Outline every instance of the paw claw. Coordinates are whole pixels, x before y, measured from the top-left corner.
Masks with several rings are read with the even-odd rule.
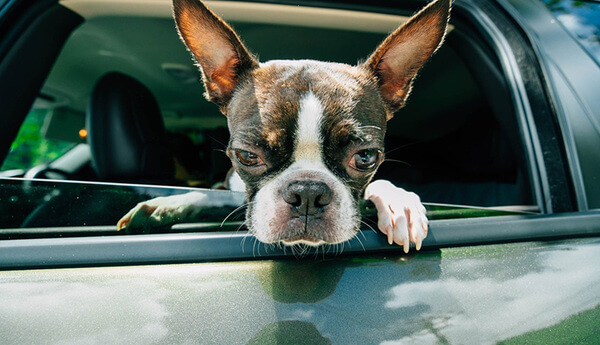
[[[123,230],[127,227],[128,221],[129,220],[124,217],[120,219],[117,224],[117,231],[119,231]]]

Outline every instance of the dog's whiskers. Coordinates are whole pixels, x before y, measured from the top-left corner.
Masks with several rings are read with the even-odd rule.
[[[245,236],[242,238],[241,247],[242,245],[242,250],[244,250],[245,244],[246,241],[248,237],[250,237],[255,238],[252,236]],[[235,232],[236,233],[240,232],[241,229],[245,226],[247,222],[245,220],[243,223],[238,226]]]
[[[284,255],[287,255],[287,246],[282,246],[280,242],[278,245],[279,248],[283,250]]]
[[[359,236],[354,237],[356,238],[358,242],[361,246],[364,252],[365,250],[366,252],[366,249],[364,245]],[[365,238],[363,233],[363,237],[366,241],[366,236]]]
[[[208,135],[209,138],[215,142],[219,144],[225,148],[228,146],[228,145],[222,142],[213,136],[212,135]]]
[[[360,223],[365,225],[366,226],[372,231],[376,233],[378,232],[370,225],[370,224],[365,221],[361,219],[360,222]],[[361,230],[357,231],[361,233],[363,237],[365,237],[364,232],[363,234]]]
[[[306,256],[310,250],[310,247],[303,244],[292,245],[292,251],[295,257],[300,258]]]
[[[229,213],[223,220],[220,226],[220,227],[224,227],[223,226],[227,220],[237,212],[249,206],[252,202],[248,202],[244,203]],[[243,222],[246,223],[246,221]]]
[[[404,144],[393,149],[386,151],[385,154],[387,155],[395,151],[399,150],[418,144],[425,142],[421,140],[417,140],[419,141],[416,141]]]
[[[384,161],[384,163],[386,162],[390,162],[401,163],[409,167],[411,167],[413,166],[409,163],[404,161],[393,159],[387,159],[387,157]]]
[[[260,243],[254,236],[253,239],[253,257],[257,258],[256,257],[258,251],[258,256],[260,256]]]
[[[218,152],[223,153],[226,155],[227,155],[227,151],[222,149],[213,149],[214,152]]]

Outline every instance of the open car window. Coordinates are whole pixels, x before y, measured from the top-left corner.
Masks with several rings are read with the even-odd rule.
[[[147,4],[148,15],[140,15],[131,3],[105,3],[99,7],[76,1],[65,0],[62,4],[86,18],[72,34],[63,48],[39,94],[54,114],[48,123],[50,128],[61,130],[45,133],[82,140],[78,133],[83,125],[88,131],[89,156],[81,154],[77,165],[70,159],[68,165],[52,164],[51,169],[66,171],[69,176],[57,176],[75,181],[120,182],[210,188],[223,182],[231,165],[224,152],[228,139],[226,119],[215,105],[203,99],[199,73],[174,29],[170,3]],[[388,124],[386,140],[386,160],[380,168],[376,178],[389,180],[398,186],[418,194],[424,202],[481,207],[529,206],[544,209],[535,159],[529,137],[522,135],[527,129],[526,119],[521,117],[500,58],[492,46],[467,26],[452,24],[444,44],[419,74],[408,103]],[[324,60],[355,64],[368,56],[388,33],[411,14],[398,15],[263,4],[247,4],[240,8],[216,1],[210,5],[231,22],[250,50],[258,53],[262,61],[286,58]],[[120,91],[96,89],[98,81],[114,70],[138,81],[156,101],[161,123],[150,125],[166,129],[160,148],[148,154],[161,158],[152,169],[141,170],[130,167],[133,157],[138,157],[137,166],[142,166],[141,153],[134,139],[110,129],[120,123],[97,124],[93,119],[109,117],[90,106],[95,93]],[[188,144],[182,144],[170,139],[173,135],[187,140]],[[94,135],[107,138],[102,144],[91,139]],[[278,13],[286,18],[261,15],[265,13]],[[173,170],[166,169],[176,160],[179,164]],[[164,151],[173,151],[170,157],[165,157]],[[147,125],[143,119],[137,125]]]

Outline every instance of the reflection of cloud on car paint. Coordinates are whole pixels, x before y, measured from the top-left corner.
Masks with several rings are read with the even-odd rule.
[[[580,38],[587,38],[591,36],[595,35],[596,29],[592,25],[588,25],[582,22],[577,16],[570,14],[562,14],[557,16],[561,23],[574,33]]]
[[[561,14],[557,15],[557,19],[583,43],[587,46],[585,47],[590,50],[594,56],[600,57],[600,39],[598,35],[598,29],[594,26],[586,23],[579,17],[575,15],[571,14]]]
[[[600,253],[591,246],[581,247],[575,249],[541,254],[536,262],[531,263],[535,268],[523,275],[501,280],[487,278],[471,280],[456,279],[457,272],[463,269],[461,261],[441,259],[442,276],[440,281],[428,281],[397,285],[390,290],[392,298],[384,305],[388,308],[395,309],[420,305],[428,305],[431,323],[430,329],[395,341],[384,342],[384,344],[425,343],[437,343],[442,337],[451,343],[472,344],[492,343],[531,331],[545,328],[556,324],[568,317],[586,310],[600,299],[600,290],[596,288],[600,283]],[[487,262],[481,269],[493,269],[494,262]],[[450,306],[454,306],[455,314],[444,314]],[[505,258],[503,263],[511,265],[511,258]],[[453,278],[443,279],[445,274]]]
[[[79,281],[47,282],[48,277],[40,278],[40,282],[3,282],[0,286],[0,294],[3,298],[0,307],[0,315],[8,316],[0,324],[0,333],[5,343],[35,343],[41,339],[47,343],[102,344],[153,343],[162,339],[167,335],[168,329],[165,323],[169,313],[162,302],[167,293],[153,281],[137,281],[114,279],[92,284]],[[68,335],[57,331],[65,328],[66,324],[69,330]],[[134,292],[129,288],[133,283],[138,289]]]
[[[600,13],[600,6],[598,2],[590,1],[558,0],[542,0],[553,13],[558,20],[577,40],[592,56],[600,64],[600,22],[598,14]]]

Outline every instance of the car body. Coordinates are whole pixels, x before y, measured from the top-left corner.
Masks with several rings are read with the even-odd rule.
[[[154,95],[165,129],[192,139],[201,165],[193,184],[206,189],[225,177],[226,118],[204,99],[198,73],[175,32],[169,1],[44,0],[40,1],[8,0],[0,3],[0,157],[4,161],[0,179],[0,338],[3,344],[255,344],[288,343],[385,344],[598,343],[600,307],[600,149],[600,64],[595,43],[599,27],[577,22],[573,7],[592,20],[600,13],[597,3],[529,0],[457,0],[453,5],[451,28],[444,45],[421,72],[408,105],[389,122],[386,158],[379,175],[420,194],[428,209],[431,230],[420,252],[405,254],[375,230],[372,205],[363,204],[364,228],[351,242],[302,252],[258,243],[243,229],[243,193],[202,189],[212,201],[222,201],[225,207],[206,206],[192,222],[135,235],[116,231],[116,221],[135,204],[148,198],[199,190],[175,178],[177,164],[169,171],[173,176],[144,175],[137,170],[129,176],[103,174],[99,158],[131,150],[124,144],[109,152],[87,135],[119,135],[90,127],[97,80],[113,70],[137,79]],[[425,2],[413,1],[285,1],[207,1],[208,5],[233,24],[251,51],[258,53],[262,61],[277,58],[309,58],[353,63],[367,56],[377,43]],[[71,144],[54,144],[45,139],[60,139]],[[168,156],[160,166],[181,158]],[[33,141],[42,143],[34,149],[26,149]]]

